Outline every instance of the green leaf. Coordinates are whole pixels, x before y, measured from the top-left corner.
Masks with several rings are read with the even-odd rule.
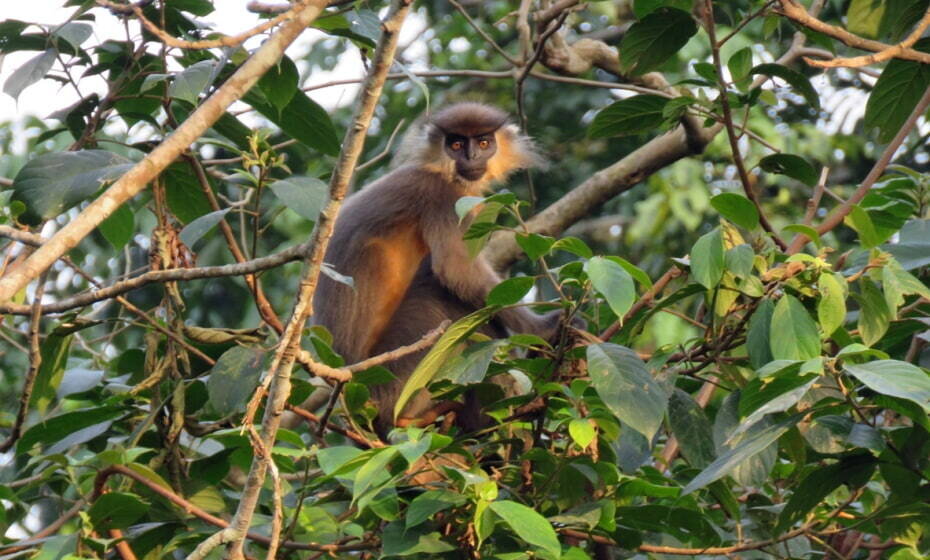
[[[444,333],[411,374],[398,397],[394,407],[393,416],[395,420],[400,415],[411,396],[429,384],[433,380],[440,368],[452,354],[458,351],[458,345],[470,336],[476,329],[487,321],[496,310],[485,308],[474,312],[457,321]]]
[[[887,331],[893,316],[881,292],[875,284],[868,279],[863,277],[859,281],[861,289],[860,293],[853,295],[860,305],[858,323],[859,333],[864,344],[871,346],[880,341]]]
[[[209,86],[213,77],[216,66],[216,62],[211,59],[197,62],[188,67],[176,75],[174,79],[169,86],[168,91],[169,97],[180,99],[188,102],[193,105],[197,105],[200,95],[206,92],[207,87]]]
[[[912,61],[893,59],[886,66],[873,88],[865,107],[864,127],[868,131],[875,127],[879,128],[879,141],[885,143],[890,142],[903,125],[916,106],[924,92],[930,87],[930,65]],[[915,43],[914,48],[922,52],[930,52],[930,39],[925,38]]]
[[[346,407],[349,412],[356,412],[370,399],[370,392],[367,386],[363,384],[354,382],[350,382],[345,385],[343,391]]]
[[[783,227],[781,231],[804,235],[819,248],[823,246],[823,244],[819,234],[814,228],[801,224],[793,224]]]
[[[725,261],[723,240],[720,228],[715,228],[710,232],[701,236],[692,248],[690,255],[692,274],[695,280],[709,290],[717,286],[723,276]]]
[[[878,246],[883,240],[876,230],[869,214],[860,205],[854,205],[848,215],[844,217],[844,223],[853,229],[858,233],[860,244],[865,248],[869,249]]]
[[[336,134],[335,128],[327,112],[302,91],[296,91],[289,103],[281,111],[261,95],[251,90],[243,97],[243,101],[249,104],[279,127],[287,135],[308,146],[316,149],[328,155],[337,155],[340,148],[340,142]]]
[[[624,71],[636,75],[641,75],[656,68],[677,53],[697,31],[697,27],[690,13],[673,8],[662,7],[646,15],[641,21],[634,23],[624,35],[620,45],[620,63]]]
[[[499,500],[490,503],[488,507],[503,519],[520,538],[528,543],[541,548],[556,558],[561,558],[561,546],[554,530],[549,522],[541,515],[532,509],[516,502],[505,500]]]
[[[24,64],[11,73],[4,84],[3,91],[12,97],[16,100],[24,89],[42,79],[51,69],[58,55],[58,50],[54,49],[47,49],[42,53],[25,62]]]
[[[464,236],[465,243],[471,258],[475,258],[481,251],[484,247],[492,232],[500,228],[496,223],[499,214],[506,204],[498,201],[492,200],[488,197],[483,204],[479,211],[474,216],[469,227]]]
[[[846,363],[843,371],[856,378],[869,388],[879,393],[912,401],[922,407],[926,412],[930,413],[930,377],[923,369],[906,362],[894,360],[880,360],[857,365]]]
[[[612,311],[621,319],[631,307],[635,299],[636,294],[633,280],[629,273],[620,265],[603,257],[593,257],[585,265],[585,269],[595,289],[604,297]]]
[[[771,331],[771,319],[774,312],[774,305],[770,299],[764,299],[750,318],[747,336],[747,349],[751,365],[754,369],[758,369],[773,360],[770,343]]]
[[[818,183],[818,176],[814,168],[808,161],[801,157],[793,154],[781,153],[767,156],[763,158],[759,161],[759,167],[767,172],[785,175],[812,187]]]
[[[386,482],[390,477],[388,466],[399,453],[395,447],[388,447],[375,450],[373,453],[357,472],[354,480],[353,489],[353,502],[358,501],[365,493],[369,488]]]
[[[747,230],[753,230],[759,225],[759,215],[755,206],[750,200],[743,196],[735,193],[722,193],[711,198],[711,204],[723,217]]]
[[[298,90],[299,78],[297,67],[289,57],[284,56],[259,79],[258,86],[269,102],[280,112],[287,106]]]
[[[529,259],[534,261],[547,254],[553,246],[555,242],[554,238],[534,233],[526,234],[518,233],[516,236],[516,241],[526,254]]]
[[[424,522],[436,513],[448,509],[460,506],[466,503],[467,499],[463,495],[446,490],[429,490],[421,494],[412,500],[408,508],[406,514],[406,528],[409,529],[418,525]]]
[[[535,283],[535,277],[529,276],[519,276],[506,279],[502,281],[493,288],[492,288],[487,297],[487,305],[493,305],[502,306],[511,305],[520,302],[525,295],[532,289]]]
[[[73,337],[72,335],[65,335],[51,334],[41,343],[40,350],[41,361],[29,402],[30,408],[37,408],[41,411],[45,410],[47,406],[56,396],[56,392],[63,377]]]
[[[439,533],[435,531],[425,533],[415,528],[407,531],[403,521],[395,521],[386,525],[381,536],[382,542],[381,557],[421,555],[426,558],[456,550],[456,547],[449,543],[443,542]]]
[[[179,235],[180,240],[188,247],[193,247],[193,245],[224,219],[225,215],[231,210],[227,208],[209,213],[199,217],[188,224],[182,229]]]
[[[52,36],[67,41],[75,50],[88,39],[93,35],[93,27],[86,23],[72,21],[64,24],[58,27],[52,32]]]
[[[876,39],[883,35],[887,27],[886,8],[888,2],[872,0],[851,0],[846,13],[847,27],[850,32],[869,38]]]
[[[786,294],[776,304],[772,317],[770,336],[770,345],[774,359],[797,360],[807,360],[820,356],[821,346],[816,324],[802,304],[795,297]]]
[[[615,102],[598,112],[588,130],[589,137],[600,138],[644,133],[654,130],[664,122],[663,110],[669,99],[665,97],[648,94],[635,96]]]
[[[568,236],[560,239],[555,242],[551,248],[552,253],[553,251],[560,250],[568,252],[586,259],[590,259],[593,255],[593,252],[585,242],[575,237]]]
[[[74,152],[55,152],[37,156],[25,164],[14,179],[12,200],[24,203],[27,210],[20,218],[25,224],[34,225],[54,217],[94,195],[105,184],[115,180],[132,167],[133,162],[119,155],[101,150],[83,150]]]
[[[886,303],[891,313],[895,314],[900,306],[904,303],[906,295],[918,295],[930,300],[930,289],[917,278],[903,269],[896,261],[891,261],[882,268],[882,282]]]
[[[659,429],[667,407],[668,396],[650,374],[643,362],[635,352],[625,347],[609,343],[588,345],[586,355],[593,386],[608,409],[623,423],[650,440]]]
[[[570,420],[568,427],[569,434],[574,442],[582,448],[587,448],[596,437],[596,432],[591,421],[585,418],[578,418]]]
[[[750,72],[750,75],[764,74],[768,76],[781,78],[801,94],[812,108],[819,111],[820,107],[819,96],[806,77],[798,72],[781,65],[773,63],[766,63],[755,66]]]
[[[682,491],[682,495],[686,495],[707,485],[729,474],[745,461],[762,452],[775,442],[792,426],[798,422],[799,418],[794,418],[768,427],[748,436],[739,442],[739,444],[725,452],[687,484]]]
[[[744,47],[733,54],[729,59],[727,64],[733,83],[742,91],[748,90],[749,80],[744,79],[749,77],[749,74],[752,68],[752,51],[750,47]]]
[[[851,490],[861,485],[870,478],[877,464],[877,459],[870,454],[864,453],[859,453],[842,458],[840,462],[812,470],[807,476],[794,490],[790,498],[779,516],[775,529],[776,536],[803,519],[831,493],[841,485],[845,484],[849,486]]]
[[[122,414],[122,410],[116,406],[106,405],[63,413],[34,425],[27,429],[17,443],[17,452],[26,453],[36,444],[62,443],[71,435],[84,429],[109,422]],[[75,444],[83,442],[76,440]]]
[[[116,209],[112,214],[99,224],[98,228],[100,232],[109,243],[118,251],[122,249],[132,238],[135,231],[135,216],[131,209],[125,204]]]
[[[305,176],[291,176],[286,179],[279,180],[271,183],[270,187],[275,196],[286,206],[304,218],[316,222],[322,209],[328,200],[329,196],[329,189],[327,184],[317,178]]]
[[[845,322],[846,308],[845,300],[846,296],[845,281],[842,277],[831,272],[823,271],[818,278],[818,285],[820,293],[817,309],[819,321],[824,334],[828,337]]]
[[[444,367],[442,372],[437,376],[437,380],[446,379],[456,384],[463,385],[478,383],[484,380],[491,362],[497,351],[504,341],[491,341],[473,345],[457,356],[450,359]]]
[[[680,389],[676,388],[669,397],[668,408],[668,414],[669,428],[678,441],[682,455],[691,466],[700,469],[704,468],[712,462],[716,456],[713,439],[712,426],[703,409],[696,403],[692,397]]]
[[[197,218],[213,211],[203,191],[201,184],[188,165],[184,164],[172,164],[162,174],[165,186],[167,204],[172,213],[184,224],[188,224]]]
[[[98,531],[105,531],[111,529],[121,529],[129,527],[149,511],[151,506],[143,501],[136,495],[122,492],[109,492],[100,496],[92,505],[87,512],[91,525]]]
[[[749,244],[744,243],[737,245],[726,251],[725,256],[725,266],[726,270],[738,278],[744,278],[749,276],[753,269],[755,257],[755,253]]]
[[[241,410],[252,395],[260,379],[264,360],[264,351],[260,349],[236,346],[223,353],[212,368],[207,383],[207,389],[210,403],[214,410],[225,416]]]

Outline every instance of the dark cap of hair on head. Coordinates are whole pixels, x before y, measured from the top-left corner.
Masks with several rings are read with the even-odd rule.
[[[466,136],[476,136],[493,132],[497,130],[507,122],[509,117],[507,113],[495,107],[475,102],[464,102],[448,106],[435,113],[430,119],[430,123],[445,133],[454,133]]]

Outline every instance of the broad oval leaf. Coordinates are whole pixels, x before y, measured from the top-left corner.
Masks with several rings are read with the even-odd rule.
[[[205,92],[213,77],[216,64],[215,60],[202,60],[191,65],[175,76],[168,89],[168,95],[173,98],[181,99],[190,103],[196,105],[201,94]]]
[[[755,66],[750,72],[750,76],[760,74],[781,78],[801,94],[812,108],[816,110],[820,110],[820,103],[818,94],[811,84],[807,77],[796,71],[775,63],[766,63]]]
[[[598,138],[637,134],[650,131],[657,128],[664,121],[663,110],[669,99],[665,97],[648,94],[635,96],[615,102],[598,112],[588,130],[589,136],[593,138]]]
[[[670,396],[668,406],[668,412],[669,428],[678,440],[682,455],[691,466],[698,468],[703,468],[710,464],[716,457],[715,448],[713,438],[712,426],[704,411],[688,393],[676,388]]]
[[[767,156],[763,158],[759,161],[760,168],[771,173],[782,174],[797,180],[809,186],[814,186],[818,181],[818,177],[814,168],[808,161],[801,157],[793,154],[781,153]]]
[[[722,193],[711,198],[711,205],[726,219],[748,230],[753,230],[759,225],[759,214],[754,204],[747,197],[734,193]]]
[[[288,178],[276,181],[270,185],[272,192],[279,199],[289,208],[306,219],[316,222],[322,209],[328,200],[329,192],[328,185],[317,178],[304,176],[292,176]]]
[[[844,323],[846,314],[845,294],[844,285],[845,281],[842,277],[830,272],[822,272],[817,280],[820,291],[820,298],[817,309],[819,322],[825,336],[829,336]]]
[[[554,530],[549,522],[541,515],[532,509],[516,502],[505,500],[490,502],[489,508],[503,519],[520,538],[533,545],[541,548],[551,555],[557,558],[561,558],[561,546]]]
[[[84,150],[73,152],[57,152],[40,155],[26,163],[13,180],[13,200],[22,202],[26,207],[26,212],[19,218],[25,223],[33,225],[56,216],[92,196],[107,182],[115,180],[133,166],[132,162],[120,155],[101,150]]]
[[[47,50],[26,62],[11,74],[4,84],[3,91],[16,100],[24,89],[42,79],[49,71],[52,67],[57,57],[58,53],[57,49],[47,49]]]
[[[651,12],[640,21],[633,24],[624,35],[619,48],[621,67],[634,75],[640,75],[656,68],[677,53],[697,31],[697,27],[690,13],[676,8],[664,7]]]
[[[924,93],[930,86],[930,66],[919,62],[893,59],[889,61],[872,90],[865,107],[864,125],[867,131],[877,127],[879,131],[879,142],[889,142],[900,129]],[[915,49],[924,52],[930,52],[930,39],[923,39],[914,44]]]
[[[144,502],[137,496],[133,494],[118,492],[109,492],[100,496],[93,504],[87,512],[91,524],[97,531],[104,531],[110,529],[116,529],[127,528],[139,519],[149,510],[150,506]]]
[[[103,236],[116,250],[120,250],[131,240],[135,230],[135,215],[128,205],[124,204],[116,209],[113,213],[100,223],[98,229]]]
[[[182,229],[179,235],[180,240],[188,247],[191,247],[221,221],[231,209],[227,208],[209,213],[199,217],[188,224]]]
[[[438,512],[465,504],[467,500],[465,496],[448,490],[438,489],[436,490],[429,490],[421,494],[412,500],[406,512],[406,526],[408,529],[416,526],[426,521],[429,517]]]
[[[636,294],[633,279],[623,267],[609,259],[601,257],[592,257],[585,266],[588,275],[595,289],[603,295],[612,311],[621,319],[631,307],[635,299]]]
[[[495,305],[502,306],[511,305],[520,302],[525,295],[532,289],[535,283],[535,277],[529,276],[518,276],[503,280],[493,288],[492,288],[487,297],[487,305]]]
[[[281,111],[265,98],[263,94],[250,90],[242,99],[275,124],[280,127],[283,132],[302,143],[329,155],[335,155],[339,153],[340,145],[335,128],[327,112],[302,91],[296,91],[288,104]]]
[[[720,281],[723,275],[725,262],[725,255],[722,234],[720,228],[716,228],[710,232],[700,237],[691,250],[690,263],[693,278],[707,289],[713,289]]]
[[[526,234],[520,233],[516,235],[516,242],[524,251],[530,260],[536,260],[548,253],[555,243],[555,239],[551,237],[533,233]]]
[[[625,347],[609,343],[589,345],[586,353],[589,373],[594,387],[601,399],[611,412],[626,425],[651,440],[659,428],[665,414],[668,398],[665,392],[648,371],[645,364],[635,352]]]
[[[296,93],[299,83],[299,74],[295,64],[289,57],[284,56],[259,79],[258,86],[270,103],[280,111],[286,107]]]
[[[206,384],[210,402],[215,411],[225,415],[231,414],[241,409],[254,392],[262,372],[264,354],[263,350],[236,346],[223,353],[212,368]]]
[[[922,369],[912,364],[896,360],[880,360],[861,364],[844,364],[844,371],[856,378],[872,390],[885,395],[902,398],[914,402],[930,414],[930,376]]]
[[[796,360],[807,360],[820,356],[821,346],[816,324],[802,304],[795,297],[786,294],[778,301],[773,312],[770,333],[770,342],[773,359]]]
[[[67,412],[45,420],[27,429],[17,443],[17,449],[19,453],[24,453],[30,450],[37,443],[46,444],[54,442],[59,443],[67,439],[70,435],[87,428],[106,423],[121,415],[123,411],[118,407],[110,405],[90,408]]]

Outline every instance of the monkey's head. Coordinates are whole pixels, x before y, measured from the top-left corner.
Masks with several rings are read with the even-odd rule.
[[[509,122],[508,114],[497,108],[480,103],[466,102],[448,106],[433,114],[420,129],[409,136],[398,157],[401,163],[411,163],[425,166],[443,173],[448,179],[465,183],[469,193],[478,193],[491,182],[503,179],[515,170],[538,165],[540,161],[531,140],[521,134],[516,126]]]

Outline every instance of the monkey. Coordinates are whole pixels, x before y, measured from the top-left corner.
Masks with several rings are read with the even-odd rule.
[[[418,339],[445,319],[455,319],[484,306],[486,295],[502,280],[482,256],[470,257],[463,239],[465,228],[455,213],[454,205],[460,197],[482,195],[492,183],[503,180],[516,170],[539,165],[540,159],[530,139],[520,133],[504,111],[484,104],[469,102],[455,104],[438,111],[407,138],[399,154],[400,166],[348,198],[338,216],[324,261],[339,273],[353,278],[353,287],[322,275],[313,301],[315,322],[326,327],[333,335],[333,348],[350,364]],[[561,316],[559,309],[540,316],[522,307],[501,310],[484,332],[494,336],[506,336],[506,331],[535,334],[547,340],[557,335]],[[372,398],[377,401],[381,426],[391,423],[394,400],[422,355],[403,357],[392,364],[397,380],[372,388]],[[403,416],[410,416],[410,405]],[[421,398],[416,408],[424,407]]]

